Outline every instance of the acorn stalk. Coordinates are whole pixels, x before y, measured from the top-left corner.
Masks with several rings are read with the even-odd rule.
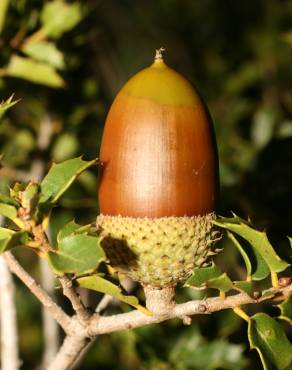
[[[156,52],[154,63],[132,77],[121,89],[114,101],[107,117],[100,150],[100,158],[103,164],[99,187],[99,201],[101,213],[97,218],[97,227],[102,237],[101,243],[112,266],[146,287],[145,291],[174,287],[179,282],[183,282],[191,275],[194,268],[203,266],[213,252],[212,247],[218,236],[213,227],[214,209],[218,186],[218,166],[216,146],[211,119],[206,107],[198,93],[186,79],[165,64],[160,49]]]

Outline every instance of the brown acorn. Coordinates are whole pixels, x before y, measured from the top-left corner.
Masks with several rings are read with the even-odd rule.
[[[211,248],[217,236],[212,224],[218,180],[218,166],[216,146],[211,119],[201,98],[191,84],[183,77],[164,63],[160,50],[158,50],[153,64],[135,75],[124,85],[114,100],[107,118],[101,144],[100,159],[103,164],[99,188],[99,200],[101,215],[97,217],[97,226],[103,238],[102,244],[112,266],[144,285],[158,287],[173,286],[189,277],[194,268],[202,266],[212,253]]]

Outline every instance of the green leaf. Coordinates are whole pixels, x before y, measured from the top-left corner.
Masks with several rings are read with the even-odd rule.
[[[277,255],[269,241],[265,232],[261,232],[254,229],[246,223],[241,221],[239,218],[235,217],[227,220],[226,218],[213,221],[216,225],[231,231],[237,234],[247,240],[254,249],[256,251],[259,253],[266,263],[271,271],[276,272],[280,272],[286,269],[290,265],[284,261]]]
[[[196,326],[192,325],[192,330],[184,331],[176,340],[174,344],[171,348],[170,357],[169,359],[172,364],[182,364],[182,369],[201,370],[210,370],[219,369],[237,370],[245,368],[247,364],[247,360],[244,357],[243,353],[244,349],[242,345],[233,344],[224,339],[212,340],[211,342],[207,342],[202,336]]]
[[[106,259],[103,251],[99,244],[99,238],[94,236],[90,236],[82,234],[78,235],[73,234],[63,238],[59,241],[56,251],[48,253],[49,261],[53,269],[57,274],[72,273],[78,275],[91,272],[97,269],[100,263]]]
[[[3,29],[4,25],[4,24],[6,17],[6,15],[9,3],[9,0],[1,0],[0,3],[0,35]]]
[[[36,61],[32,59],[13,55],[11,58],[9,63],[5,70],[5,75],[13,77],[21,78],[35,83],[44,85],[55,88],[59,88],[65,85],[64,81],[51,65],[41,62]]]
[[[206,287],[206,282],[211,279],[219,277],[222,273],[222,272],[213,262],[212,265],[208,267],[202,268],[196,268],[193,273],[193,275],[188,278],[184,285],[187,286],[191,286],[200,288],[201,287]]]
[[[73,183],[77,176],[81,174],[85,170],[90,167],[98,163],[96,159],[91,161],[85,161],[78,157],[79,158],[70,159],[61,163],[57,164],[53,164],[50,170],[43,180],[41,184],[41,196],[40,203],[44,203],[48,201],[53,204],[57,202],[60,197],[69,187]]]
[[[5,204],[9,204],[14,206],[19,207],[19,205],[12,197],[2,194],[0,194],[0,202]]]
[[[42,41],[37,42],[33,42],[25,43],[21,50],[28,56],[35,60],[49,64],[54,68],[61,69],[65,67],[64,61],[64,57],[61,51],[57,49],[57,47],[52,42]]]
[[[233,285],[231,280],[229,278],[226,273],[222,273],[220,269],[213,263],[212,266],[204,268],[196,268],[193,273],[193,275],[186,281],[185,286],[191,287],[195,287],[200,289],[205,288],[213,288],[225,292],[232,289]]]
[[[98,275],[91,275],[93,276],[82,277],[77,279],[79,286],[85,288],[93,290],[110,295],[132,306],[136,307],[139,305],[139,301],[137,297],[133,296],[129,296],[122,293],[122,289],[118,286],[107,280],[103,278]]]
[[[28,234],[26,231],[22,231],[16,232],[9,229],[3,228],[0,227],[0,253],[4,252],[4,251],[12,248],[18,246],[26,244],[28,240]]]
[[[224,273],[218,277],[211,279],[206,282],[207,287],[210,288],[217,289],[223,292],[226,292],[232,289],[233,288],[233,284],[229,277],[228,277],[226,273]]]
[[[2,203],[0,203],[0,215],[1,215],[10,219],[13,220],[16,218],[17,218],[17,210],[14,206]]]
[[[292,364],[292,345],[288,340],[282,326],[272,318],[266,314],[262,313],[258,313],[249,319],[248,330],[248,337],[251,349],[256,349],[259,354],[265,370],[283,370]]]
[[[281,315],[278,317],[280,318],[287,321],[292,325],[292,295],[290,295],[286,300],[279,305],[280,311],[281,309]]]
[[[7,110],[16,104],[19,101],[13,101],[13,95],[11,95],[10,98],[9,98],[5,101],[0,102],[0,118],[2,117],[6,110]]]
[[[247,276],[251,276],[252,272],[252,268],[251,263],[247,254],[239,242],[231,232],[227,231],[227,235],[230,240],[231,240],[238,250],[242,257],[245,263],[247,274]]]
[[[22,207],[25,208],[28,213],[33,214],[37,207],[39,199],[40,193],[39,195],[40,190],[40,186],[36,183],[30,182],[25,189],[25,190],[20,193]]]
[[[54,144],[52,151],[52,153],[54,160],[59,161],[63,161],[67,159],[72,158],[76,153],[78,149],[78,138],[76,138],[74,134],[69,133],[65,133],[58,136]]]
[[[234,281],[233,283],[236,288],[246,293],[251,296],[253,295],[253,289],[254,291],[253,283],[249,281]]]
[[[81,9],[79,3],[76,2],[72,4],[59,0],[55,0],[49,2],[45,4],[41,13],[41,18],[42,26],[41,31],[47,36],[54,38],[59,38],[63,33],[68,31],[72,29],[81,19]]]
[[[86,233],[92,229],[92,225],[90,224],[86,225],[82,225],[76,224],[74,220],[73,220],[68,223],[58,232],[57,239],[58,243],[63,239],[68,236],[74,234]]]

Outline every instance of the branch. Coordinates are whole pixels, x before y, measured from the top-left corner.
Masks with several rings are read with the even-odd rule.
[[[0,289],[1,333],[1,370],[18,370],[20,365],[18,350],[18,341],[16,315],[14,296],[15,291],[13,282],[12,277],[8,269],[4,258],[0,255]]]
[[[89,313],[84,306],[81,300],[74,290],[73,286],[72,285],[72,281],[66,276],[64,276],[59,278],[59,280],[62,286],[63,290],[63,294],[70,300],[71,304],[77,315],[81,320],[86,322],[89,319],[90,315]]]
[[[78,358],[81,352],[88,342],[88,339],[82,336],[81,337],[73,335],[75,336],[67,336],[64,341],[62,346],[61,346],[60,350],[54,360],[50,365],[47,370],[69,370]]]
[[[157,323],[175,318],[179,318],[201,314],[210,314],[210,313],[226,309],[232,309],[241,305],[254,304],[269,300],[271,300],[271,296],[264,297],[257,299],[251,298],[247,293],[239,293],[225,298],[217,297],[209,298],[202,300],[195,300],[185,303],[175,305],[171,311],[162,315],[152,316],[147,316],[137,310],[126,313],[105,317],[93,316],[90,325],[88,329],[91,336],[109,333],[117,331],[130,329]],[[292,293],[292,283],[288,286],[280,289],[271,289],[269,292],[285,297]]]
[[[58,323],[63,329],[65,332],[69,332],[71,327],[71,319],[52,299],[36,282],[23,268],[14,257],[10,252],[4,252],[3,256],[9,268],[28,288],[51,314]]]

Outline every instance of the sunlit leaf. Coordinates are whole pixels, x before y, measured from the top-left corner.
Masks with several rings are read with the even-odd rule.
[[[233,283],[236,288],[246,293],[251,296],[253,295],[253,289],[254,291],[253,282],[247,281],[234,281]]]
[[[105,279],[98,275],[91,275],[93,276],[82,277],[77,279],[79,286],[85,288],[93,290],[110,295],[132,306],[136,307],[139,305],[139,301],[137,297],[125,295],[120,287]]]
[[[21,78],[35,83],[44,85],[55,88],[59,88],[64,86],[64,81],[62,78],[51,65],[28,58],[21,57],[16,55],[13,55],[10,60],[9,64],[5,69],[5,73],[7,76]]]
[[[79,158],[70,159],[61,163],[57,164],[54,163],[46,176],[43,180],[41,184],[41,195],[40,204],[49,201],[55,204],[60,197],[69,187],[74,181],[78,175],[91,166],[97,164],[97,160],[85,161],[78,157]]]
[[[49,64],[55,68],[60,69],[64,68],[64,57],[61,51],[57,49],[54,43],[45,41],[41,41],[37,42],[29,42],[24,44],[21,50],[29,57],[40,62],[44,62]]]
[[[262,313],[258,313],[250,318],[248,326],[248,337],[251,349],[256,349],[259,354],[265,370],[283,370],[292,364],[292,345],[288,340],[282,326],[272,318],[266,314]]]
[[[269,241],[265,232],[262,232],[254,229],[246,223],[242,222],[238,219],[233,218],[229,219],[227,218],[223,218],[215,221],[214,222],[216,225],[222,227],[235,233],[239,235],[249,242],[252,247],[258,252],[265,261],[271,271],[276,272],[280,272],[286,269],[290,265],[284,261],[277,255]]]
[[[46,3],[43,8],[41,13],[42,31],[45,35],[54,38],[59,38],[63,33],[72,29],[81,19],[81,11],[80,4],[76,2],[71,4],[61,0],[55,0]]]
[[[16,232],[12,230],[0,227],[0,253],[1,253],[12,248],[17,246],[24,245],[28,240],[28,234],[26,231],[22,231]]]
[[[89,236],[84,234],[76,235],[73,234],[61,239],[57,247],[56,251],[48,253],[49,261],[53,269],[57,274],[72,273],[78,275],[94,271],[105,258],[104,253],[99,243],[99,238],[94,236]]]

